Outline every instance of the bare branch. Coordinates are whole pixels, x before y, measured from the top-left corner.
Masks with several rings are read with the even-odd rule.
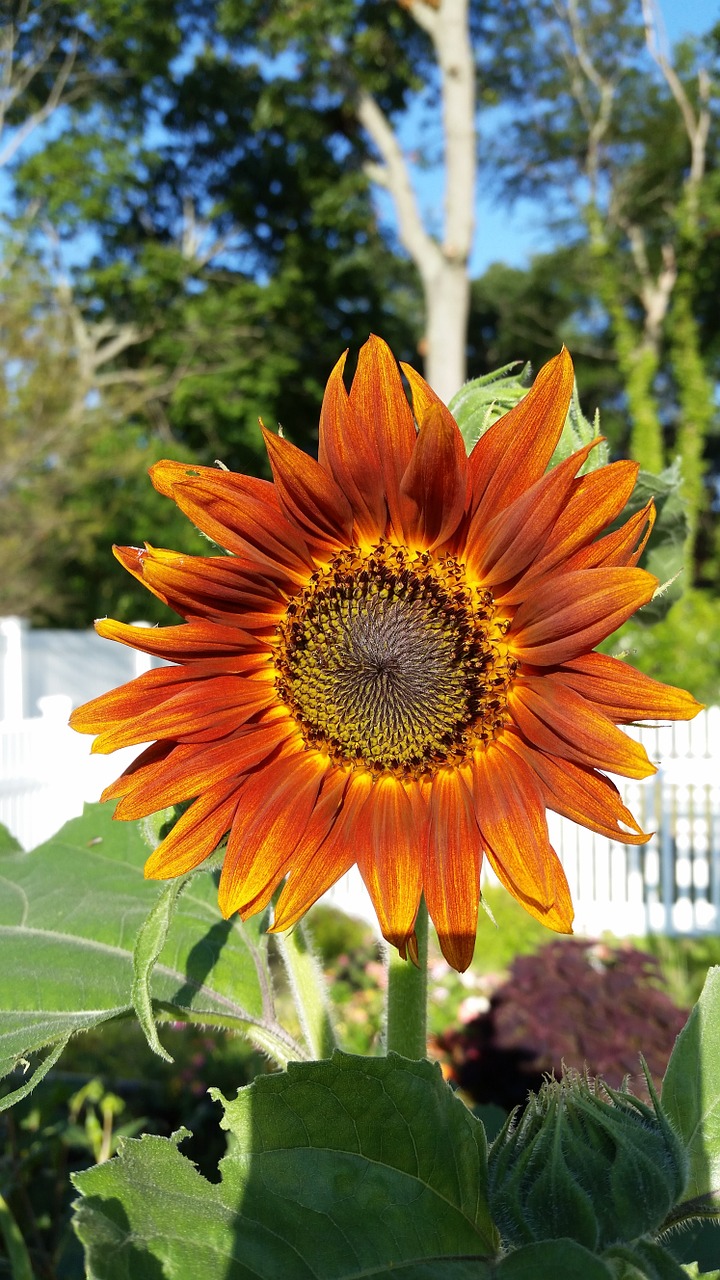
[[[610,126],[617,84],[615,80],[603,76],[590,55],[581,18],[578,12],[576,0],[568,0],[565,8],[555,0],[555,8],[559,17],[568,23],[573,43],[571,58],[575,59],[576,69],[572,81],[575,98],[588,127],[588,135],[586,159],[586,172],[591,189],[592,201],[596,203],[601,157],[601,146]],[[597,109],[593,112],[588,98],[579,89],[577,71],[585,77],[586,81],[594,87],[599,98]]]
[[[211,234],[211,225],[197,217],[194,200],[186,195],[183,201],[183,218],[180,236],[180,250],[183,258],[197,268],[202,268],[223,252],[240,234],[239,228],[234,224],[225,233],[216,236]]]
[[[0,168],[7,164],[30,135],[51,116],[58,106],[74,99],[82,90],[78,84],[66,92],[66,87],[76,63],[79,39],[75,33],[45,102],[37,111],[28,116],[8,140],[0,152]],[[10,30],[3,53],[3,73],[7,87],[3,95],[3,118],[8,105],[16,99],[50,58],[55,46],[52,42],[41,45],[37,56],[20,69],[17,79],[13,79],[13,56],[16,39],[14,32]]]
[[[696,112],[675,69],[661,44],[659,29],[659,13],[654,0],[641,0],[647,47],[650,55],[660,70],[681,113],[691,150],[691,162],[687,185],[695,189],[705,176],[707,143],[711,121],[711,115],[709,107],[710,83],[706,70],[701,68],[698,74],[698,85],[701,108]]]
[[[398,0],[402,7],[409,11],[415,21],[431,38],[435,44],[439,22],[440,0]]]
[[[408,168],[397,138],[386,116],[373,97],[361,87],[357,93],[357,112],[360,123],[373,141],[383,160],[384,185],[392,195],[395,204],[401,241],[424,279],[432,273],[432,267],[441,255],[437,244],[425,229],[418,207]]]

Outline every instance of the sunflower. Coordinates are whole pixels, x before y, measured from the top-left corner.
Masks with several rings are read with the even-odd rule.
[[[634,844],[648,840],[603,770],[638,779],[655,772],[643,747],[616,727],[644,718],[690,719],[700,707],[689,694],[655,681],[592,649],[652,597],[658,581],[637,565],[654,520],[652,501],[615,531],[599,536],[623,509],[636,481],[637,465],[622,460],[579,476],[597,440],[546,472],[567,415],[573,384],[572,363],[566,350],[543,367],[525,398],[486,432],[468,456],[451,412],[412,368],[402,365],[412,396],[411,410],[393,354],[374,336],[362,349],[349,393],[341,358],[330,375],[321,409],[318,461],[263,428],[274,481],[163,460],[151,470],[152,480],[223,553],[197,557],[151,547],[114,549],[122,565],[185,620],[177,626],[146,629],[107,619],[96,623],[99,634],[170,661],[74,711],[73,727],[97,735],[92,750],[103,752],[151,742],[102,798],[118,800],[115,817],[134,820],[180,802],[192,802],[147,862],[146,876],[163,880],[195,869],[227,837],[218,897],[223,915],[248,917],[264,908],[284,878],[272,927],[285,931],[356,862],[371,896],[384,937],[404,954],[414,946],[414,924],[422,893],[449,964],[463,971],[473,958],[483,856],[522,907],[553,930],[571,932],[573,910],[565,875],[548,837],[546,807],[606,836]]]

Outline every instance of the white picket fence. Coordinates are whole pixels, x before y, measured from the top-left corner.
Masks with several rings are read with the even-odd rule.
[[[665,933],[695,934],[720,931],[720,707],[711,707],[690,722],[627,730],[643,743],[660,772],[641,783],[616,779],[624,800],[646,830],[656,832],[646,846],[629,846],[594,834],[554,814],[549,814],[551,837],[566,870],[576,909],[576,931],[590,936],[609,931],[619,936]],[[127,766],[137,749],[101,756],[90,754],[90,739],[69,729],[67,720],[72,706],[155,665],[144,656],[100,640],[91,633],[30,632],[16,619],[0,619],[0,695],[0,821],[27,850],[49,839],[69,818],[80,815],[84,803],[98,800],[102,789]],[[325,900],[374,924],[375,916],[357,871],[353,871],[332,889]],[[27,715],[28,687],[37,695],[34,702],[41,715]],[[73,695],[57,690],[71,687]]]

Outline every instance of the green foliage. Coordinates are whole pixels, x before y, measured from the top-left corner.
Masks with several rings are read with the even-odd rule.
[[[373,1055],[380,1051],[383,1022],[383,1002],[387,978],[377,937],[370,926],[328,906],[318,904],[310,910],[307,921],[312,940],[322,959],[328,985],[328,996],[339,1041],[348,1052]]]
[[[672,1214],[672,1222],[680,1222],[686,1218],[708,1216],[720,1218],[720,968],[713,968],[709,973],[701,995],[677,1041],[664,1077],[662,1095],[663,1110],[684,1142],[689,1158],[690,1172],[681,1202]]]
[[[716,595],[696,589],[688,589],[671,606],[666,616],[652,626],[644,626],[637,618],[627,623],[601,646],[606,652],[628,654],[633,665],[656,679],[690,689],[699,700],[711,705],[717,703],[720,686],[720,600]]]
[[[364,1269],[379,1277],[402,1273],[415,1280],[448,1275],[503,1280],[577,1280],[671,1280],[697,1272],[681,1268],[657,1237],[657,1229],[708,1206],[682,1196],[684,1142],[693,1168],[708,1170],[720,1145],[715,1112],[719,987],[714,973],[670,1061],[662,1108],[578,1078],[545,1089],[493,1144],[489,1196],[505,1232],[502,1254],[489,1216],[483,1128],[442,1083],[436,1068],[397,1057],[369,1060],[335,1053],[331,1061],[290,1065],[284,1073],[256,1080],[229,1103],[220,1095],[230,1139],[217,1182],[208,1182],[178,1148],[188,1135],[183,1129],[170,1141],[152,1136],[122,1141],[117,1158],[77,1176],[76,1229],[84,1245],[90,1272],[99,1279],[156,1276],[159,1267],[187,1280],[221,1264],[227,1277],[273,1277],[279,1268],[299,1276],[349,1277]],[[579,1189],[586,1209],[603,1226],[599,1240],[577,1237],[581,1224],[576,1212],[565,1216],[573,1237],[525,1243],[529,1223],[550,1237]],[[514,1246],[507,1215],[520,1211],[524,1238]],[[567,1165],[565,1178],[550,1176],[562,1150]],[[548,1158],[525,1159],[546,1137]],[[687,1083],[698,1061],[710,1069],[696,1074],[688,1090]],[[504,1186],[508,1177],[518,1180],[517,1195]],[[526,1200],[535,1206],[530,1217],[521,1209]],[[566,1137],[553,1141],[552,1126]]]
[[[0,1072],[6,1076],[32,1056],[46,1050],[46,1055],[1,1102],[5,1107],[29,1093],[55,1062],[75,1033],[132,1015],[133,955],[136,936],[161,894],[157,885],[143,879],[142,866],[147,853],[136,824],[113,823],[109,806],[88,806],[83,817],[68,823],[58,835],[29,855],[9,851],[1,857],[4,890],[0,904],[0,928],[3,938],[3,964],[0,976]],[[247,924],[219,919],[214,877],[204,872],[193,879],[180,900],[156,964],[153,946],[135,953],[135,982],[139,983],[141,962],[146,966],[155,1015],[236,1029],[281,1061],[305,1054],[276,1022],[266,966],[266,941],[260,916]]]
[[[710,968],[720,964],[720,937],[713,934],[694,936],[667,936],[658,934],[638,940],[638,946],[655,957],[660,967],[663,985],[674,1002],[681,1008],[691,1008],[699,998]]]
[[[119,1068],[132,1037],[120,1028],[130,1015],[134,951],[135,985],[152,997],[142,1016],[150,1025],[157,1016],[233,1027],[285,1061],[287,1070],[258,1078],[231,1103],[213,1091],[224,1106],[228,1145],[217,1176],[209,1151],[221,1155],[219,1135],[203,1131],[200,1172],[177,1145],[191,1137],[183,1128],[171,1139],[155,1134],[136,1139],[139,1115],[128,1108],[125,1084],[109,1085],[97,1070],[68,1095],[66,1116],[56,1133],[60,1143],[104,1161],[78,1175],[77,1228],[92,1276],[155,1278],[159,1266],[189,1280],[221,1265],[226,1276],[272,1278],[279,1268],[298,1274],[350,1277],[360,1269],[424,1280],[445,1275],[503,1280],[530,1274],[573,1277],[573,1267],[617,1277],[669,1278],[680,1272],[652,1235],[636,1239],[627,1224],[630,1208],[666,1226],[714,1210],[718,1180],[717,1028],[720,991],[715,970],[670,1062],[665,1083],[663,1110],[687,1147],[692,1176],[681,1203],[662,1204],[646,1174],[663,1166],[652,1154],[647,1115],[637,1134],[646,1196],[624,1201],[626,1243],[597,1258],[579,1241],[549,1241],[539,1252],[522,1242],[501,1256],[487,1203],[484,1128],[443,1082],[437,1066],[390,1056],[363,1060],[336,1051],[328,1062],[300,1062],[305,1048],[292,1042],[272,1015],[271,988],[275,983],[257,927],[219,921],[213,876],[199,872],[174,896],[141,879],[142,842],[134,825],[112,824],[108,807],[90,809],[46,846],[26,856],[8,839],[2,852],[4,969],[0,995],[6,1068],[44,1046],[60,1051],[72,1032],[110,1020],[109,1035],[122,1035],[107,1061]],[[310,1042],[322,1036],[323,982],[305,945],[284,958]],[[31,1116],[27,1095],[48,1061],[6,1099],[18,1116]],[[190,1097],[209,1070],[222,1074],[229,1062],[203,1051],[200,1081],[190,1074]],[[636,1100],[621,1101],[611,1092],[614,1107],[635,1117],[644,1106]],[[35,1159],[50,1151],[57,1139],[43,1126]],[[17,1218],[14,1182],[8,1208],[18,1229],[26,1227],[26,1209]],[[603,1222],[609,1214],[606,1186],[599,1178],[590,1195],[601,1194]],[[324,947],[338,959],[338,931],[331,926]],[[177,1054],[177,1031],[166,1028],[162,1040]],[[692,1063],[703,1067],[688,1088]],[[157,1059],[154,1073],[174,1070]]]
[[[553,934],[526,912],[514,898],[499,887],[486,886],[483,891],[483,901],[488,910],[480,918],[476,956],[473,962],[473,969],[485,974],[497,974],[506,971],[516,957],[532,953],[553,941]]]
[[[233,1139],[220,1167],[221,1181],[211,1186],[179,1151],[176,1143],[148,1137],[124,1143],[119,1159],[75,1177],[81,1194],[75,1226],[84,1244],[92,1274],[102,1280],[133,1274],[139,1280],[156,1275],[158,1264],[186,1276],[212,1273],[221,1263],[228,1280],[275,1275],[349,1277],[367,1269],[379,1277],[400,1272],[410,1280],[450,1277],[479,1279],[490,1274],[483,1261],[496,1253],[496,1236],[489,1219],[485,1194],[486,1160],[483,1128],[446,1088],[436,1067],[396,1057],[367,1060],[336,1053],[330,1062],[291,1065],[286,1073],[258,1080],[225,1107],[225,1124]],[[185,1260],[191,1245],[192,1272]]]
[[[637,1092],[643,1092],[643,1081],[639,1073],[640,1052],[658,1084],[675,1038],[683,1025],[684,1014],[661,989],[659,967],[652,957],[630,946],[614,946],[577,939],[554,939],[534,954],[516,957],[506,980],[495,987],[486,1008],[457,1027],[448,1027],[435,1041],[445,1056],[451,1076],[475,1101],[495,1103],[508,1109],[521,1103],[529,1090],[538,1090],[545,1075],[561,1076],[563,1065],[600,1076],[612,1086],[619,1087],[628,1076]]]
[[[136,1136],[140,1131],[169,1136],[183,1122],[193,1129],[193,1138],[184,1149],[209,1178],[216,1174],[218,1161],[226,1150],[225,1136],[218,1126],[218,1106],[207,1097],[209,1082],[231,1091],[263,1069],[262,1059],[237,1038],[176,1023],[163,1026],[163,1039],[173,1053],[174,1065],[169,1066],[151,1052],[138,1025],[125,1021],[73,1038],[62,1059],[62,1070],[50,1074],[35,1093],[0,1115],[0,1186],[29,1252],[33,1275],[42,1280],[76,1280],[85,1274],[81,1246],[70,1225],[73,1192],[69,1175],[115,1153],[123,1137]],[[5,1280],[11,1275],[0,1245],[0,1276]]]

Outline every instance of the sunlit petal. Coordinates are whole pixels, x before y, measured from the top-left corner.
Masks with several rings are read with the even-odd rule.
[[[116,547],[115,554],[125,569],[185,621],[151,629],[104,618],[97,632],[173,665],[160,666],[72,712],[72,726],[95,737],[93,751],[143,746],[135,761],[103,792],[122,820],[189,805],[147,862],[146,876],[165,879],[192,870],[224,843],[219,902],[224,914],[252,915],[266,908],[281,884],[273,928],[288,929],[355,863],[361,871],[385,938],[417,963],[416,917],[423,892],[447,962],[461,971],[471,962],[477,926],[482,856],[522,907],[553,930],[571,931],[572,905],[563,869],[548,840],[546,807],[626,845],[648,840],[603,770],[642,779],[655,769],[643,748],[617,726],[643,718],[689,719],[700,707],[690,696],[591,650],[652,596],[657,580],[636,566],[655,520],[651,502],[612,533],[603,532],[627,504],[637,467],[624,461],[578,476],[594,442],[548,471],[573,392],[572,364],[565,350],[540,371],[527,397],[486,432],[467,461],[455,419],[420,375],[404,366],[414,402],[411,410],[394,356],[375,336],[361,350],[351,390],[345,390],[343,356],[330,375],[321,413],[318,462],[280,436],[266,434],[274,482],[185,463],[159,462],[152,479],[224,552],[203,557],[156,548]]]
[[[430,787],[430,815],[428,839],[423,862],[423,886],[429,913],[437,931],[441,948],[449,964],[459,971],[464,971],[470,964],[474,950],[480,892],[481,843],[472,796],[462,771],[442,769],[435,776]]]
[[[561,435],[571,400],[574,381],[573,365],[568,352],[564,349],[540,370],[528,394],[512,409],[495,422],[476,444],[469,457],[474,509],[481,504],[489,516],[500,511],[543,476]]]
[[[371,788],[358,820],[356,833],[358,866],[374,904],[383,936],[397,947],[405,946],[414,926],[422,889],[420,863],[425,832],[425,820],[423,803],[417,788],[398,783],[390,774],[379,778]]]

